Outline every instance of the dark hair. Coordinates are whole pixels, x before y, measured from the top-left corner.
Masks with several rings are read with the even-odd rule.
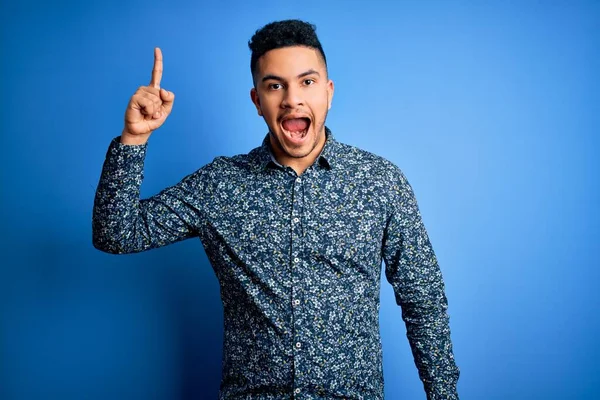
[[[267,52],[274,49],[293,46],[303,46],[313,48],[319,51],[322,57],[326,68],[327,68],[326,58],[321,44],[316,34],[316,26],[312,24],[299,20],[292,19],[272,22],[257,30],[248,43],[248,45],[252,53],[250,65],[251,71],[253,78],[255,72],[258,59]]]

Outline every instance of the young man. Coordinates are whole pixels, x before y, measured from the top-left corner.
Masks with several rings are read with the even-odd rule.
[[[407,335],[428,399],[457,399],[456,384],[460,373],[453,356],[442,276],[409,184],[400,169],[385,159],[337,141],[325,124],[335,86],[328,76],[326,58],[313,26],[297,19],[271,23],[256,32],[249,43],[254,86],[249,93],[259,115],[263,117],[269,130],[261,145],[244,155],[220,157],[149,199],[138,199],[148,138],[167,118],[173,106],[174,94],[160,87],[163,54],[156,48],[151,85],[139,88],[126,110],[124,131],[110,143],[95,199],[93,219],[93,244],[100,250],[117,254],[140,252],[196,236],[202,241],[220,284],[224,313],[224,356],[220,399],[383,399],[382,355],[379,328],[379,302],[381,262],[385,260],[385,276],[392,286],[407,328]]]

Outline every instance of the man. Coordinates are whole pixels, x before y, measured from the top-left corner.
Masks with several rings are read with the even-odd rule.
[[[383,399],[382,355],[379,328],[379,302],[381,262],[385,261],[385,275],[393,288],[407,328],[407,335],[428,399],[457,399],[456,384],[460,373],[454,362],[442,276],[409,184],[400,169],[385,159],[335,140],[325,123],[335,86],[328,76],[326,58],[313,26],[297,19],[271,23],[256,32],[249,43],[254,86],[249,93],[259,115],[264,118],[269,131],[261,145],[243,156],[220,157],[149,199],[138,199],[148,138],[166,120],[173,106],[174,94],[160,87],[163,54],[156,48],[151,84],[134,93],[128,105],[123,133],[110,143],[95,199],[93,221],[93,244],[100,250],[118,254],[144,251],[196,236],[202,241],[220,284],[224,313],[223,372],[219,399]]]

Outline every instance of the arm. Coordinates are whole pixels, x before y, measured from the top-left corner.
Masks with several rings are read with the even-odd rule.
[[[139,199],[140,188],[143,178],[143,167],[149,136],[165,122],[173,107],[174,94],[160,87],[163,69],[162,51],[158,48],[154,48],[154,63],[151,80],[149,86],[141,86],[130,99],[125,115],[125,125],[120,138],[114,138],[107,152],[95,198],[92,223],[94,247],[106,252],[118,254],[138,252],[166,245],[195,235],[201,213],[197,207],[203,202],[198,199],[203,193],[200,170],[186,177],[176,185],[166,189],[151,198],[144,200]]]
[[[97,249],[114,254],[134,253],[162,246],[198,235],[197,228],[201,222],[202,213],[199,208],[203,201],[202,196],[205,190],[205,182],[203,168],[187,176],[177,184],[162,191],[151,198],[140,200],[139,195],[142,182],[144,161],[148,143],[141,145],[124,145],[118,137],[113,139],[107,152],[95,198],[92,218],[93,244]]]
[[[397,170],[397,175],[393,182],[393,203],[384,238],[382,254],[386,265],[385,270],[386,277],[393,288],[397,304],[401,306],[403,319],[406,325],[408,338],[419,374],[424,386],[428,400],[458,399],[456,388],[459,372],[453,356],[446,296],[441,272],[425,228],[411,187],[401,171]]]

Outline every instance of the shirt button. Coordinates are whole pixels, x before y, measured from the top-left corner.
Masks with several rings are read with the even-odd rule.
[[[294,258],[294,262],[297,263],[299,262],[299,258]]]
[[[300,300],[299,299],[295,299],[297,300],[294,300],[294,305],[299,305],[300,304]]]
[[[302,180],[299,176],[296,180],[297,183],[301,183],[302,181]]]
[[[301,343],[299,342],[296,343],[296,348],[300,348],[301,347]]]
[[[299,222],[299,218],[295,218],[294,217],[293,222],[298,223]]]
[[[296,393],[294,394],[299,394],[301,390],[298,388],[296,388],[294,392]]]

